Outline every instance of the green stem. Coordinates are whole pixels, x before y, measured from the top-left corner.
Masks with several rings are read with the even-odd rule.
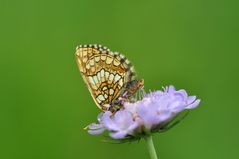
[[[144,137],[144,138],[146,142],[147,146],[151,159],[158,159],[154,146],[153,142],[152,137],[151,135],[148,135]]]

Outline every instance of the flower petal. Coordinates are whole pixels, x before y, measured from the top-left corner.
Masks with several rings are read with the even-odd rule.
[[[88,133],[92,135],[98,135],[104,132],[106,130],[103,128],[100,129],[88,130]]]
[[[144,124],[144,127],[148,130],[152,129],[151,128],[154,124],[158,124],[160,119],[159,120],[159,115],[157,114],[157,110],[146,106],[139,106],[137,109],[137,113],[139,117],[143,120]]]
[[[158,118],[159,118],[159,120],[158,124],[163,123],[161,122],[165,122],[174,116],[172,112],[168,110],[164,110],[166,111],[161,111],[161,112]]]
[[[129,134],[132,134],[133,130],[137,128],[140,124],[139,121],[134,121],[133,124],[130,125],[127,130]]]
[[[170,85],[167,90],[168,92],[169,93],[173,93],[175,90],[174,86]]]
[[[193,104],[188,105],[185,109],[192,109],[196,108],[199,104],[201,100],[199,99],[197,99],[197,100],[192,103]]]
[[[118,131],[120,132],[110,133],[110,136],[115,139],[120,139],[124,138],[127,134],[127,131]]]
[[[126,111],[130,112],[132,115],[136,114],[136,109],[138,105],[137,103],[139,102],[131,103],[126,102],[125,104],[124,102],[124,106],[126,110]]]
[[[176,93],[180,93],[180,94],[183,98],[187,98],[187,96],[188,96],[186,91],[183,89],[176,91]]]
[[[191,104],[192,103],[196,100],[196,96],[189,96],[187,99],[187,104]]]
[[[106,112],[102,115],[102,116],[101,120],[106,129],[110,130],[111,131],[117,131],[118,129],[118,128],[117,124],[113,121],[111,117],[112,113],[108,111]]]
[[[125,110],[120,110],[116,112],[114,116],[114,119],[113,119],[117,125],[118,124],[121,125],[121,124],[126,125],[130,125],[132,123],[133,119],[131,114],[129,114],[131,113]]]
[[[104,125],[100,124],[93,123],[87,126],[89,129],[99,129],[104,127],[102,126]]]

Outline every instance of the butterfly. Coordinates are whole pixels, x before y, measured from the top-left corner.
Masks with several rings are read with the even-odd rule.
[[[117,52],[113,52],[105,46],[94,44],[95,45],[88,44],[90,45],[81,45],[77,46],[76,51],[76,58],[79,69],[84,80],[90,92],[90,93],[96,104],[103,112],[108,110],[114,112],[112,111],[116,111],[123,105],[123,101],[125,101],[131,96],[138,90],[144,86],[144,80],[136,80],[134,68],[128,59],[123,55]]]

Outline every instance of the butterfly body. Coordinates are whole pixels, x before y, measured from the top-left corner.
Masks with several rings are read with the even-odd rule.
[[[79,45],[76,50],[76,57],[79,69],[86,84],[94,100],[97,105],[102,111],[111,110],[115,110],[116,105],[122,105],[118,98],[128,98],[128,96],[133,94],[138,88],[140,84],[140,82],[137,83],[135,79],[135,73],[132,65],[129,61],[125,56],[117,52],[112,52],[106,47],[99,45]],[[125,93],[129,91],[131,93]]]

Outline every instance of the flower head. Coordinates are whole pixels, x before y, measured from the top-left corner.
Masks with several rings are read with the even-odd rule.
[[[196,96],[188,96],[185,90],[177,90],[172,86],[168,86],[170,87],[165,87],[163,91],[156,91],[145,95],[142,100],[133,103],[125,102],[122,109],[113,114],[109,111],[100,114],[98,118],[99,123],[97,124],[94,123],[88,126],[88,132],[91,134],[100,134],[106,130],[109,132],[110,137],[117,139],[122,139],[128,137],[138,137],[144,134],[152,133],[164,129],[164,126],[168,124],[173,120],[176,115],[183,111],[188,109],[192,109],[198,106],[200,102],[200,99],[196,99]]]

